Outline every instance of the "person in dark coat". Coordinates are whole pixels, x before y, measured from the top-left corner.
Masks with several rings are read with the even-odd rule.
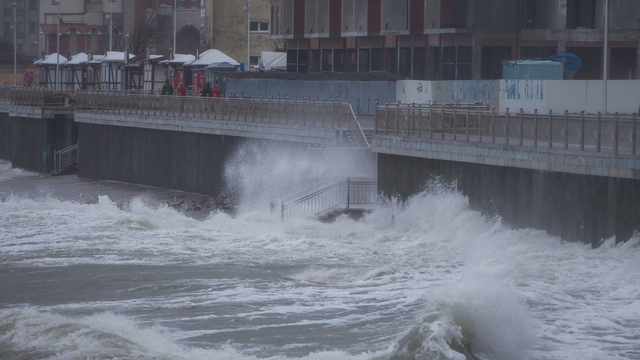
[[[218,98],[222,96],[221,92],[218,87],[216,83],[215,85],[214,83],[213,88],[211,91],[211,96],[214,97],[218,97]]]
[[[210,85],[210,83],[206,83],[205,87],[202,89],[201,94],[202,97],[211,97],[211,93],[212,89]]]
[[[170,83],[169,79],[167,79],[161,90],[161,95],[173,95],[173,88]]]

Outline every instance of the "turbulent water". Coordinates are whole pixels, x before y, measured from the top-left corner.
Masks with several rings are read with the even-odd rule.
[[[9,162],[0,162],[0,358],[5,359],[376,359],[628,359],[640,359],[640,236],[616,247],[612,239],[596,250],[581,244],[565,243],[538,230],[514,230],[469,208],[467,198],[445,187],[433,187],[403,205],[391,204],[380,207],[360,221],[342,219],[326,224],[304,216],[283,222],[263,209],[246,206],[234,217],[217,212],[199,221],[164,205],[132,197],[124,207],[105,195],[90,203],[60,198],[46,192],[16,194],[8,184],[20,179],[32,182],[33,174],[11,169]]]

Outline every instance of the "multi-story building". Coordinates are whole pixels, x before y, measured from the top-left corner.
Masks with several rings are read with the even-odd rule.
[[[124,43],[123,32],[123,3],[127,0],[65,0],[55,1],[41,0],[39,19],[45,54],[56,53],[57,45],[58,14],[60,14],[60,54],[65,56],[69,54],[74,55],[80,52],[96,54],[103,54],[112,47],[113,51],[122,49]],[[112,31],[109,31],[109,26],[113,26]]]
[[[348,71],[366,71],[385,70],[406,78],[432,80],[496,79],[502,77],[502,60],[543,58],[567,52],[575,54],[581,59],[582,67],[575,75],[575,79],[602,79],[604,56],[605,0],[271,0],[272,39],[284,40],[286,44],[289,72]],[[609,79],[637,79],[640,74],[640,1],[622,0],[609,0]]]
[[[247,63],[247,47],[250,42],[250,65],[257,65],[262,51],[273,51],[278,50],[279,40],[270,38],[270,5],[269,0],[206,0],[205,37],[208,48],[214,48],[221,51],[237,61]]]
[[[13,30],[13,24],[15,24],[17,51],[28,57],[35,58],[37,57],[41,47],[39,38],[38,15],[40,1],[36,0],[4,0],[2,4],[4,9],[1,13],[1,20],[3,25],[2,40],[13,44],[14,35]],[[13,3],[18,6],[12,6]]]
[[[131,20],[135,23],[129,24],[127,20],[125,23],[125,31],[130,32],[136,25],[145,23],[145,17],[154,17],[156,26],[160,26],[162,31],[155,43],[155,47],[151,49],[154,54],[168,54],[169,49],[173,47],[174,37],[174,13],[175,15],[175,40],[176,46],[175,53],[180,54],[196,54],[197,50],[202,50],[204,46],[203,40],[204,26],[204,0],[133,0],[128,6],[135,6],[132,10],[127,13],[135,14]]]

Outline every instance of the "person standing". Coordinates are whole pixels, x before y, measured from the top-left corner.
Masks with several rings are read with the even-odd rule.
[[[211,97],[212,95],[212,87],[211,89],[210,83],[206,83],[205,87],[202,89],[201,94],[202,97]]]
[[[173,95],[173,88],[170,83],[169,79],[166,79],[166,81],[161,90],[161,95]]]
[[[222,97],[222,96],[221,92],[218,87],[216,83],[215,85],[214,83],[213,88],[211,91],[211,96],[214,97]]]
[[[177,88],[177,92],[179,96],[186,96],[186,89],[182,83],[179,83],[179,86]]]

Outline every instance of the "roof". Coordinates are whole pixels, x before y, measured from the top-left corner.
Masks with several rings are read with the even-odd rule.
[[[194,55],[186,54],[174,54],[174,59],[170,59],[159,62],[164,65],[169,64],[183,64],[195,60],[195,56]]]
[[[402,80],[402,78],[385,71],[363,72],[326,72],[306,73],[302,74],[298,73],[260,72],[252,71],[246,72],[213,72],[224,77],[235,79],[267,79],[290,80],[323,81],[395,81]]]
[[[48,55],[44,58],[34,62],[34,65],[50,65],[63,64],[69,60],[64,56],[60,55],[58,60],[56,52]]]
[[[66,62],[65,65],[77,65],[84,64],[88,62],[88,55],[83,52],[80,52],[79,54],[73,55],[71,59]]]
[[[100,60],[103,62],[124,62],[124,58],[125,54],[124,52],[120,52],[108,51],[106,55]],[[129,54],[129,59],[131,59],[135,57],[135,55]]]
[[[190,62],[183,64],[186,66],[195,66],[206,67],[212,65],[217,66],[217,64],[228,66],[225,62],[232,66],[240,66],[240,64],[236,61],[227,55],[220,51],[215,49],[210,49],[200,54],[198,58]]]

